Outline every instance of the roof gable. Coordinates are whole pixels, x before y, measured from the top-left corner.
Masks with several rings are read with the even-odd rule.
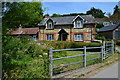
[[[70,16],[60,17],[56,17],[46,18],[41,22],[37,25],[40,26],[45,26],[45,24],[48,19],[52,19],[55,24],[53,25],[60,25],[69,24],[73,24],[73,21],[78,17],[82,18],[85,22],[86,23],[95,23],[95,20],[93,16],[91,15],[80,15],[76,16]]]
[[[75,17],[72,22],[73,22],[78,18],[82,18],[80,19],[85,20],[79,15]]]

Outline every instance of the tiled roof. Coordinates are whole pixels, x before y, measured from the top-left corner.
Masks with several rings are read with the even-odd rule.
[[[119,25],[120,27],[120,24],[116,24],[116,25],[107,26],[100,29],[98,32],[110,31],[116,29]]]
[[[54,20],[52,21],[56,24],[53,25],[60,25],[58,24],[62,25],[69,24],[73,24],[73,20],[78,16],[67,16],[63,17],[54,17],[46,18],[41,22],[39,22],[41,23],[37,25],[41,26],[45,25],[46,21],[49,19]],[[95,20],[93,16],[91,15],[80,15],[85,21],[85,23],[95,23]]]
[[[11,31],[7,34],[17,35],[18,34],[38,34],[36,33],[40,30],[39,29],[38,27],[34,28],[20,28],[22,29],[19,28]]]

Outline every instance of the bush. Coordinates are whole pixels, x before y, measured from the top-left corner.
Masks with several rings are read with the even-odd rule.
[[[3,68],[3,77],[4,79],[19,78],[48,78],[49,61],[48,59],[49,59],[47,54],[49,47],[37,45],[36,43],[30,40],[10,37],[8,36],[4,36],[3,39],[3,46],[2,50],[3,52],[2,56]]]
[[[120,46],[120,41],[116,41],[116,45]]]
[[[91,43],[81,42],[74,42],[70,41],[72,42],[66,41],[40,41],[43,42],[47,45],[50,46],[55,49],[61,49],[74,48],[80,48],[84,46],[91,47],[92,47],[95,46],[93,47],[101,46],[101,43],[93,43],[89,42]]]
[[[7,36],[3,36],[3,46],[2,50],[3,52],[2,56],[3,66],[3,79],[20,78],[49,78],[49,58],[47,53],[49,48],[58,49],[75,48],[79,48],[85,46],[99,46],[102,44],[98,43],[92,43],[76,42],[60,41],[40,41],[42,42],[46,44],[47,45],[37,45],[36,42],[26,39],[19,38]],[[57,54],[52,57],[63,57],[67,56],[67,52],[65,51],[61,52],[57,52]]]
[[[96,28],[101,28],[105,26],[101,23],[98,23],[96,26]]]
[[[98,35],[94,38],[100,40],[106,40],[106,38],[104,36]]]

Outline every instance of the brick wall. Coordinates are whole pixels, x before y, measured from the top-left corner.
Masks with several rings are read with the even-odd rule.
[[[82,28],[77,29],[73,28],[73,25],[66,25],[62,26],[54,26],[54,29],[45,29],[45,27],[40,27],[40,40],[46,40],[46,35],[49,34],[54,34],[54,38],[55,36],[54,40],[58,40],[59,34],[58,32],[62,29],[63,29],[68,33],[67,37],[67,41],[74,41],[74,35],[77,34],[83,34],[84,37],[83,38],[84,41],[90,41],[91,39],[91,30],[92,28],[92,33],[96,33],[95,30],[95,25],[86,25]]]

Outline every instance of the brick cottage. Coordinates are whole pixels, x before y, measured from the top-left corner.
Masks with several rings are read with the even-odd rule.
[[[80,15],[76,16],[72,16],[56,17],[45,17],[43,21],[39,23],[37,28],[27,28],[28,32],[30,33],[28,35],[27,32],[23,34],[22,32],[22,28],[21,30],[20,29],[14,30],[9,33],[12,35],[26,35],[31,36],[31,39],[36,40],[41,40],[56,41],[80,41],[87,42],[93,40],[94,40],[95,35],[93,34],[96,34],[96,25],[95,18],[91,15]],[[13,34],[13,32],[15,32],[16,30],[16,33]],[[27,29],[26,28],[23,28],[23,29]],[[34,32],[34,34],[31,33]],[[39,31],[38,29],[39,27]],[[33,31],[30,31],[31,30]],[[20,32],[22,33],[19,33]],[[17,34],[18,33],[20,34]]]

